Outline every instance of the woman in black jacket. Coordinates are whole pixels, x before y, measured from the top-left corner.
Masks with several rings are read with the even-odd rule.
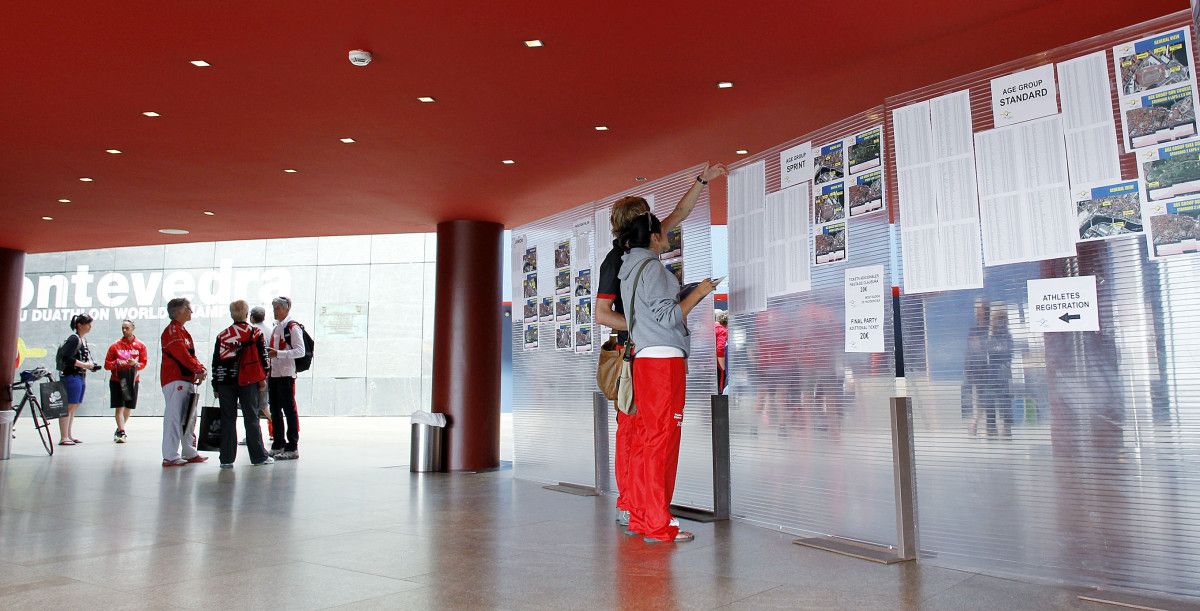
[[[102,366],[93,362],[89,347],[84,337],[91,329],[93,319],[85,314],[72,316],[70,326],[74,333],[67,338],[57,352],[56,363],[60,372],[62,381],[67,391],[67,414],[59,418],[60,436],[59,445],[68,446],[83,442],[74,438],[71,431],[74,414],[82,402],[86,386],[85,377],[87,372],[100,370]]]

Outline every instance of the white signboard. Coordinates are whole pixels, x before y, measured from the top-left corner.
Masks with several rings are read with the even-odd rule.
[[[811,155],[812,142],[810,141],[787,149],[780,153],[781,183],[781,190],[810,180],[812,176]]]
[[[1095,276],[1086,276],[1029,280],[1027,284],[1031,330],[1035,332],[1054,332],[1099,331],[1099,322]]]
[[[1047,64],[1039,67],[993,79],[991,83],[992,105],[995,127],[1001,127],[1058,113],[1056,84],[1053,64]]]
[[[882,265],[875,265],[846,269],[845,277],[845,352],[884,352],[884,269]]]

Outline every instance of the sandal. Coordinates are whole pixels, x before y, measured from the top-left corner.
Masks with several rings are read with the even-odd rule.
[[[82,444],[83,442],[82,440],[73,438],[70,440],[72,441],[76,444]]]
[[[76,444],[76,442],[70,439],[62,439],[58,444],[58,445],[63,446],[72,446]]]
[[[695,537],[693,533],[686,531],[679,531],[673,540],[666,541],[648,537],[643,538],[644,542],[649,543],[680,543],[693,541]]]

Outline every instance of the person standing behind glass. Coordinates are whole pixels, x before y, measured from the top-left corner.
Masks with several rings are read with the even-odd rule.
[[[248,304],[241,299],[229,305],[233,324],[216,335],[212,366],[212,386],[220,404],[221,424],[220,465],[221,469],[232,468],[237,452],[237,410],[241,405],[248,449],[253,465],[270,464],[275,461],[265,453],[259,422],[258,399],[260,391],[266,389],[267,363],[265,340],[261,331],[247,322]]]
[[[127,319],[121,324],[122,338],[113,343],[107,350],[104,368],[112,372],[109,384],[110,388],[110,405],[114,411],[114,417],[116,421],[116,429],[113,439],[115,443],[124,443],[128,440],[125,429],[132,410],[136,408],[140,379],[138,372],[145,368],[148,362],[147,347],[134,336],[135,323]]]
[[[191,463],[204,463],[208,458],[197,454],[194,434],[195,418],[187,415],[189,397],[207,377],[207,370],[197,358],[193,339],[184,326],[192,317],[192,307],[186,298],[174,298],[167,303],[167,311],[170,321],[161,335],[160,343],[162,354],[160,369],[160,379],[164,396],[163,435],[162,449],[163,467],[173,467]]]
[[[298,450],[299,432],[298,412],[295,397],[296,369],[295,360],[305,356],[306,352],[302,331],[299,324],[290,317],[292,302],[288,297],[280,296],[272,300],[274,318],[277,322],[270,337],[268,356],[270,360],[270,375],[268,382],[273,429],[272,454],[277,460],[293,460],[299,458]]]
[[[987,340],[988,389],[985,412],[988,432],[989,436],[998,434],[1003,437],[1010,437],[1013,420],[1011,390],[1012,367],[1014,342],[1008,326],[1008,313],[1004,303],[993,304],[990,313]]]
[[[647,213],[628,224],[622,233],[622,242],[628,250],[620,270],[621,296],[629,317],[630,338],[635,348],[633,368],[634,403],[637,409],[632,418],[637,455],[631,463],[632,497],[628,530],[634,534],[641,534],[646,542],[686,542],[694,539],[694,534],[680,530],[668,509],[674,490],[686,392],[687,357],[691,342],[686,320],[690,311],[715,289],[712,281],[706,278],[680,299],[680,282],[659,262],[658,255],[668,250],[669,242],[657,217]]]
[[[62,382],[67,390],[67,414],[59,417],[60,437],[59,445],[68,446],[83,443],[80,439],[74,438],[71,431],[75,413],[82,402],[86,387],[85,377],[87,372],[94,372],[101,369],[101,365],[92,363],[90,349],[84,337],[91,330],[93,319],[85,314],[72,316],[70,327],[74,333],[67,338],[57,352],[56,359]]]

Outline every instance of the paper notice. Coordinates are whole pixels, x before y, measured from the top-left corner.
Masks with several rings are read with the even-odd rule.
[[[1079,231],[1078,240],[1084,241],[1105,239],[1143,232],[1142,204],[1139,192],[1139,182],[1135,180],[1072,189],[1072,197],[1074,201]]]
[[[884,285],[884,269],[882,265],[849,268],[845,272],[845,352],[885,352],[884,303],[885,298]]]
[[[990,84],[993,115],[995,127],[1002,127],[1058,113],[1057,92],[1053,64],[1047,64],[1042,66],[992,79]]]
[[[1121,176],[1118,147],[1112,109],[1111,92],[1106,54],[1103,50],[1057,64],[1065,134],[1068,168],[1071,186],[1120,181]]]
[[[963,91],[893,110],[893,119],[900,198],[900,229],[903,246],[904,287],[908,294],[982,287],[983,277],[980,251],[976,180],[969,94]]]
[[[1113,60],[1116,73],[1125,150],[1130,152],[1197,135],[1196,108],[1200,101],[1197,97],[1195,72],[1192,64],[1191,33],[1189,26],[1118,45],[1113,48]]]
[[[766,282],[765,225],[766,219],[765,196],[765,161],[760,161],[737,169],[729,174],[727,182],[728,195],[730,284],[729,297],[730,310],[735,313],[760,311],[766,308]]]
[[[812,145],[811,141],[788,148],[780,153],[781,189],[786,189],[792,186],[809,181],[812,177]]]
[[[1171,200],[1152,202],[1143,208],[1148,221],[1147,244],[1151,259],[1174,258],[1183,255],[1200,253],[1200,197],[1185,197]]]
[[[989,266],[1074,256],[1078,231],[1068,181],[1062,117],[1058,115],[975,134],[984,262]]]
[[[766,196],[767,224],[766,230],[767,248],[766,259],[767,297],[809,291],[811,285],[808,253],[809,221],[808,197],[809,185],[806,181],[796,188],[779,191]]]

